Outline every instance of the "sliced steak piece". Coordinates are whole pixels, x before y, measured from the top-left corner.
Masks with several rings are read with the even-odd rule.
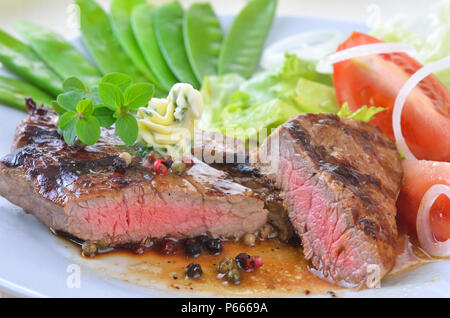
[[[275,227],[278,240],[287,241],[296,235],[280,196],[280,190],[274,186],[273,182],[260,173],[258,169],[250,165],[247,146],[240,140],[232,137],[228,137],[216,132],[205,131],[200,135],[196,136],[193,148],[194,155],[199,159],[208,162],[210,166],[225,172],[231,176],[235,182],[253,190],[255,194],[265,202],[265,207],[268,211],[268,222]]]
[[[158,175],[142,166],[140,158],[135,157],[131,165],[124,169],[118,156],[124,149],[116,146],[122,143],[108,130],[103,130],[101,139],[93,146],[88,146],[83,149],[76,146],[68,147],[58,134],[55,127],[55,114],[52,110],[36,107],[30,102],[29,115],[17,129],[12,154],[6,156],[0,163],[0,195],[32,214],[44,224],[58,231],[62,231],[84,240],[97,241],[102,240],[112,245],[141,242],[148,238],[172,237],[176,238],[191,237],[206,234],[215,237],[239,237],[248,232],[254,232],[267,222],[267,212],[264,208],[264,202],[252,190],[234,182],[230,176],[199,161],[181,176],[174,174]]]
[[[301,237],[306,258],[312,261],[313,271],[324,278],[346,287],[362,287],[368,278],[375,278],[378,273],[380,278],[392,269],[395,261],[394,247],[397,239],[396,214],[395,202],[400,189],[402,177],[401,159],[394,144],[376,128],[366,123],[349,119],[342,119],[332,114],[304,114],[292,118],[269,137],[252,157],[252,162],[256,162],[256,166],[281,189],[284,197],[284,204],[294,227]]]

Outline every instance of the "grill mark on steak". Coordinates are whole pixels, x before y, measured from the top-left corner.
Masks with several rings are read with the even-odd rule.
[[[375,127],[365,123],[347,119],[342,119],[332,114],[303,114],[294,117],[275,131],[261,146],[255,154],[256,166],[281,189],[285,198],[284,203],[289,213],[289,218],[301,237],[306,258],[311,260],[314,272],[334,282],[347,287],[355,287],[362,286],[367,275],[367,266],[372,264],[380,266],[382,276],[389,272],[395,261],[395,244],[397,235],[395,202],[400,189],[402,177],[401,160],[394,144]],[[273,140],[279,142],[279,146],[272,146]],[[273,162],[265,161],[267,153]]]
[[[329,154],[323,146],[313,146],[311,143],[311,137],[297,121],[292,121],[285,124],[285,126],[289,132],[301,145],[305,150],[305,151],[313,160],[317,167],[321,171],[325,171],[331,174],[335,179],[340,181],[344,186],[349,188],[361,198],[365,204],[365,208],[369,209],[373,209],[376,203],[372,201],[370,194],[361,188],[361,185],[373,185],[380,191],[383,193],[389,192],[378,179],[368,174],[361,173],[356,169],[346,160],[339,160]],[[336,120],[328,121],[323,120],[322,122],[331,122],[335,126]],[[393,194],[387,193],[388,196]]]

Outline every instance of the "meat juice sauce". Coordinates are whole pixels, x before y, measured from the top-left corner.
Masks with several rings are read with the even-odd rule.
[[[309,268],[309,262],[304,258],[301,246],[283,243],[275,239],[260,240],[252,247],[247,246],[238,241],[223,241],[223,251],[218,255],[211,255],[204,251],[197,258],[187,257],[183,250],[182,242],[176,245],[175,253],[170,255],[164,255],[154,246],[140,249],[139,254],[129,248],[110,249],[102,251],[94,257],[82,257],[81,261],[83,265],[117,279],[143,287],[217,296],[252,297],[256,295],[263,297],[271,297],[321,295],[332,297],[339,296],[339,291],[344,289],[322,279],[314,274]],[[435,261],[420,249],[415,241],[411,239],[407,233],[401,230],[399,236],[397,248],[397,260],[394,268],[381,283],[385,280],[431,262]],[[217,265],[223,257],[235,258],[240,253],[263,257],[264,265],[253,272],[247,272],[241,271],[242,281],[238,286],[227,282],[217,271]],[[187,277],[185,268],[191,263],[196,263],[201,265],[203,272],[202,276],[196,279]],[[58,237],[62,237],[66,248],[73,248],[74,244],[66,244],[71,242],[78,246],[81,241],[57,233]],[[73,253],[74,258],[80,259],[79,245]]]

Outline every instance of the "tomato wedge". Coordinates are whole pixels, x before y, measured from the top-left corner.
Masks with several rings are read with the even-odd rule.
[[[354,111],[365,105],[372,106],[385,107],[387,110],[378,114],[371,123],[379,127],[383,132],[394,140],[392,124],[392,112],[396,97],[401,88],[411,75],[421,68],[421,64],[406,54],[402,53],[392,53],[366,56],[352,59],[334,64],[334,82],[337,98],[340,104],[348,102],[350,109]],[[402,115],[402,131],[406,141],[413,154],[420,159],[443,161],[450,161],[450,92],[433,74],[426,78],[412,91],[407,100]],[[365,44],[378,43],[382,41],[368,35],[355,32],[342,44],[338,47],[338,51]]]
[[[404,175],[404,181],[402,189],[397,202],[398,214],[400,220],[410,229],[412,233],[416,233],[416,222],[418,210],[423,196],[430,187],[436,184],[450,185],[450,163],[444,162],[439,162],[415,160],[413,161],[403,161]],[[443,195],[435,201],[430,212],[430,223],[432,232],[438,241],[445,241],[450,238],[450,199]]]

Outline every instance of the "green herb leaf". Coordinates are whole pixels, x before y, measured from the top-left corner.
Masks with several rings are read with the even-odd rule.
[[[124,103],[124,99],[122,91],[118,88],[118,86],[108,83],[103,83],[99,85],[99,88],[98,93],[101,100],[105,106],[113,110],[117,110],[117,109],[121,108]]]
[[[116,124],[116,134],[128,145],[133,145],[137,139],[138,135],[138,124],[136,118],[130,114],[126,114],[126,115],[118,118]]]
[[[55,101],[53,101],[52,104],[52,106],[56,113],[60,115],[64,114],[67,110],[63,108]]]
[[[59,106],[67,111],[76,111],[76,107],[79,102],[85,98],[85,92],[77,90],[73,91],[71,91],[58,95],[57,100],[57,102]]]
[[[78,119],[75,119],[74,121],[70,123],[70,124],[63,132],[63,137],[68,146],[72,146],[75,140],[76,136],[76,124],[78,121]]]
[[[94,109],[93,115],[99,122],[102,127],[110,127],[116,120],[113,116],[114,112],[108,108],[102,105],[98,106]]]
[[[72,145],[76,137],[76,125],[79,119],[76,113],[74,112],[67,112],[60,116],[58,123],[58,127],[62,132],[63,137],[66,143],[70,146]]]
[[[121,91],[125,91],[125,90],[132,82],[132,78],[129,76],[125,74],[119,73],[112,73],[105,75],[102,80],[101,83],[107,83],[112,84],[118,87]]]
[[[58,121],[58,125],[61,130],[64,130],[70,123],[72,121],[77,118],[77,113],[69,111],[67,112],[66,112],[60,116]]]
[[[146,106],[148,102],[149,102],[153,95],[154,87],[152,84],[144,83],[138,83],[131,86],[126,89],[124,98],[125,100],[124,104],[133,109],[137,109],[138,107],[142,107]]]
[[[68,77],[63,83],[63,88],[65,92],[76,90],[88,91],[84,84],[81,80],[76,77]]]
[[[89,117],[84,117],[79,119],[76,123],[76,133],[79,139],[84,143],[88,145],[92,145],[96,143],[100,136],[100,125],[98,121],[93,115]]]
[[[79,102],[76,107],[76,110],[78,113],[83,115],[83,117],[87,117],[91,116],[94,110],[94,108],[93,101],[90,99],[86,99]]]
[[[99,96],[98,89],[98,87],[94,87],[90,93],[86,95],[86,98],[92,99],[93,102],[95,106],[98,105],[103,105],[103,103]]]

